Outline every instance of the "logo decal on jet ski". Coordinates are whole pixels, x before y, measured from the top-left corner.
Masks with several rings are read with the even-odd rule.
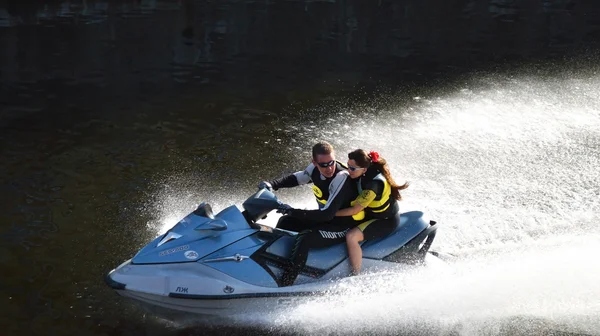
[[[192,250],[184,252],[184,256],[188,259],[197,259],[199,256],[197,252]]]
[[[282,299],[278,299],[277,304],[280,305],[289,306],[295,303],[301,302],[299,298],[280,298]]]
[[[171,254],[178,252],[187,250],[189,249],[189,245],[184,245],[182,246],[181,246],[165,250],[159,253],[159,256],[163,256]]]
[[[234,292],[234,288],[228,285],[226,286],[225,286],[223,290],[224,292],[225,293],[229,294]]]
[[[335,232],[329,231],[325,231],[319,230],[319,232],[323,238],[334,239],[341,238],[345,237],[346,233],[349,230],[339,231],[333,231]]]

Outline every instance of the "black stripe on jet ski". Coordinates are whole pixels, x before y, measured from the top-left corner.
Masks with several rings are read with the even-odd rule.
[[[238,294],[226,295],[206,295],[190,294],[174,293],[170,292],[168,296],[174,298],[186,299],[205,300],[230,300],[234,299],[257,298],[282,297],[289,297],[312,296],[322,296],[328,293],[323,292],[281,292],[259,293]]]
[[[122,283],[118,282],[114,280],[110,277],[110,275],[112,272],[108,274],[107,274],[104,279],[106,284],[111,288],[117,290],[122,290],[126,289],[126,285]]]
[[[259,231],[257,234],[259,238],[264,239],[271,239],[267,242],[249,257],[254,261],[260,266],[271,276],[278,286],[281,286],[280,280],[273,272],[268,265],[269,261],[265,260],[264,255],[269,253],[265,252],[275,241],[281,237],[281,235],[270,233],[263,233]],[[273,264],[273,266],[282,268],[283,263],[279,262],[277,264]]]
[[[289,262],[289,257],[283,257],[266,251],[275,241],[285,234],[272,232],[259,232],[257,233],[260,239],[269,240],[249,257],[262,267],[272,278],[280,288],[282,286],[280,278],[274,274],[272,270],[269,266],[278,267],[276,268],[283,269]],[[347,261],[345,257],[327,269],[322,269],[306,265],[299,271],[299,274],[315,278],[320,278],[335,268],[342,263]],[[375,260],[380,260],[383,258],[378,258]],[[396,250],[393,254],[398,253]]]
[[[281,257],[277,255],[265,252],[259,256],[260,258],[258,263],[263,262],[267,265],[278,267],[283,269],[289,261],[289,259]],[[330,270],[325,270],[305,265],[299,272],[299,274],[315,278],[319,278],[325,274]],[[274,279],[277,281],[280,279]]]
[[[437,228],[436,223],[437,222],[431,221],[429,226],[403,246],[381,259],[384,261],[390,262],[414,264],[423,262],[425,256],[429,250],[436,235]],[[424,244],[420,246],[422,242]]]
[[[269,265],[283,269],[289,262],[289,258],[283,257],[265,251],[284,234],[274,236],[271,232],[269,235],[271,240],[266,243],[251,255],[250,257],[268,273],[280,288],[282,286],[281,279],[274,274]],[[323,270],[306,265],[300,270],[299,274],[315,278],[319,278],[328,272],[330,270]],[[265,236],[259,238],[265,239]]]

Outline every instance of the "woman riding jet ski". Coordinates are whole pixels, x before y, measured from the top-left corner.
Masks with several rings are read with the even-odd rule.
[[[306,261],[309,249],[327,247],[346,241],[353,274],[358,274],[361,266],[362,252],[359,243],[366,238],[370,240],[384,237],[395,230],[399,223],[397,200],[401,199],[399,191],[408,187],[407,183],[401,186],[397,185],[392,178],[385,160],[376,152],[367,153],[360,148],[348,154],[348,171],[341,172],[336,176],[331,184],[330,197],[324,207],[318,210],[297,210],[285,205],[280,211],[293,217],[301,219],[301,222],[311,223],[309,227],[298,234],[292,251],[291,262],[285,269],[282,278],[283,285],[288,286],[293,284]],[[326,223],[317,223],[320,221],[329,221]],[[358,198],[354,199],[358,193]]]

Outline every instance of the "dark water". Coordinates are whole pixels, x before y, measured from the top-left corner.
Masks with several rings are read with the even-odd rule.
[[[0,219],[0,323],[3,335],[31,334],[78,335],[249,334],[270,332],[262,329],[205,325],[181,329],[159,322],[113,294],[103,283],[103,275],[135,252],[156,233],[146,227],[157,220],[156,198],[163,190],[183,188],[181,197],[187,201],[216,192],[221,195],[236,191],[220,203],[241,201],[261,178],[295,170],[306,162],[307,147],[300,147],[294,155],[283,147],[296,147],[297,137],[293,128],[317,127],[320,118],[329,118],[346,105],[376,108],[385,102],[376,98],[400,90],[399,97],[423,90],[432,90],[460,80],[463,75],[486,69],[512,69],[523,64],[536,65],[594,56],[600,36],[600,2],[567,0],[524,2],[506,0],[406,1],[50,1],[0,0],[0,200],[3,209]],[[561,334],[540,326],[530,333]],[[512,335],[511,321],[503,332]]]

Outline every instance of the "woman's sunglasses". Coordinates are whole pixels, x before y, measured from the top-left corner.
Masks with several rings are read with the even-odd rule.
[[[353,172],[361,169],[365,169],[366,168],[358,167],[348,166],[348,169]]]

